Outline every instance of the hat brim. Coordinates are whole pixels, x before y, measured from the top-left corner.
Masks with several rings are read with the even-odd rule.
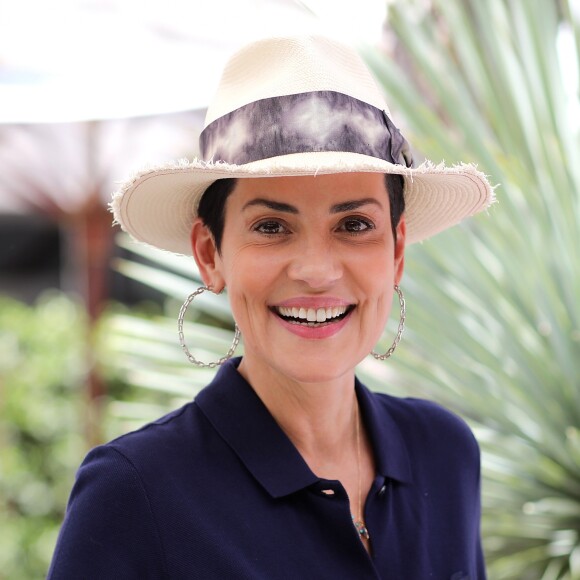
[[[117,223],[136,240],[170,252],[186,255],[192,255],[190,238],[192,224],[197,214],[197,209],[201,196],[214,181],[224,178],[245,178],[295,176],[313,176],[325,174],[360,172],[402,174],[405,180],[407,244],[421,241],[487,208],[494,200],[493,190],[484,174],[471,164],[462,164],[451,167],[426,162],[416,168],[407,168],[376,158],[354,153],[330,152],[309,152],[285,155],[241,165],[207,162],[199,160],[174,162],[161,166],[146,169],[138,173],[115,193],[111,205]]]

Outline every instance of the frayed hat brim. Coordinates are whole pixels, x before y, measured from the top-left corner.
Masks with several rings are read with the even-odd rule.
[[[471,164],[461,164],[449,167],[442,163],[437,165],[428,161],[416,168],[408,168],[379,159],[356,153],[324,152],[309,152],[286,155],[241,165],[197,160],[182,160],[141,170],[121,186],[114,195],[111,206],[116,222],[136,240],[178,254],[191,255],[190,237],[192,224],[197,215],[197,208],[202,194],[216,180],[226,178],[301,176],[356,172],[386,173],[401,174],[405,180],[407,244],[421,241],[485,209],[495,200],[493,189],[484,174]]]

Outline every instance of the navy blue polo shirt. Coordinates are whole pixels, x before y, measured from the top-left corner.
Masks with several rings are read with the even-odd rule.
[[[212,383],[190,403],[159,420],[91,451],[78,472],[49,573],[50,579],[289,579],[479,580],[486,577],[480,543],[479,448],[464,421],[433,403],[372,393],[357,381],[356,390],[362,415],[374,449],[377,473],[365,505],[365,520],[371,536],[372,554],[366,552],[352,523],[348,498],[340,482],[319,479],[310,469],[245,379],[237,372],[238,358],[221,367]]]

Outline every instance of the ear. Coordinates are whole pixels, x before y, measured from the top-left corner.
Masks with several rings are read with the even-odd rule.
[[[222,274],[222,262],[213,237],[210,231],[199,217],[193,223],[191,235],[192,250],[193,256],[199,268],[204,283],[217,293],[221,292],[225,286],[225,281]]]
[[[395,284],[399,285],[403,276],[404,266],[404,255],[406,239],[406,226],[405,217],[403,213],[396,228],[397,236],[394,254],[394,278]]]

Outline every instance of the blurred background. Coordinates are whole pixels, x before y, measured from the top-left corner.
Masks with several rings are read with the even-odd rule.
[[[144,165],[197,154],[197,140],[207,105],[228,55],[251,39],[283,33],[320,32],[356,45],[384,87],[395,120],[414,147],[415,159],[476,162],[497,187],[498,202],[486,213],[409,250],[403,286],[407,296],[407,330],[394,358],[383,364],[370,358],[360,365],[359,377],[374,390],[433,399],[460,413],[472,426],[482,447],[484,545],[491,579],[579,579],[580,575],[580,115],[579,96],[580,0],[367,0],[342,4],[325,0],[52,0],[0,0],[0,528],[0,578],[35,579],[45,576],[76,469],[90,447],[136,427],[191,399],[210,379],[213,371],[191,368],[178,345],[175,319],[181,303],[200,281],[192,261],[134,244],[112,226],[107,204],[116,183]],[[192,304],[185,332],[198,359],[222,357],[233,337],[227,298],[202,296]],[[386,328],[382,344],[391,344],[397,321]]]

